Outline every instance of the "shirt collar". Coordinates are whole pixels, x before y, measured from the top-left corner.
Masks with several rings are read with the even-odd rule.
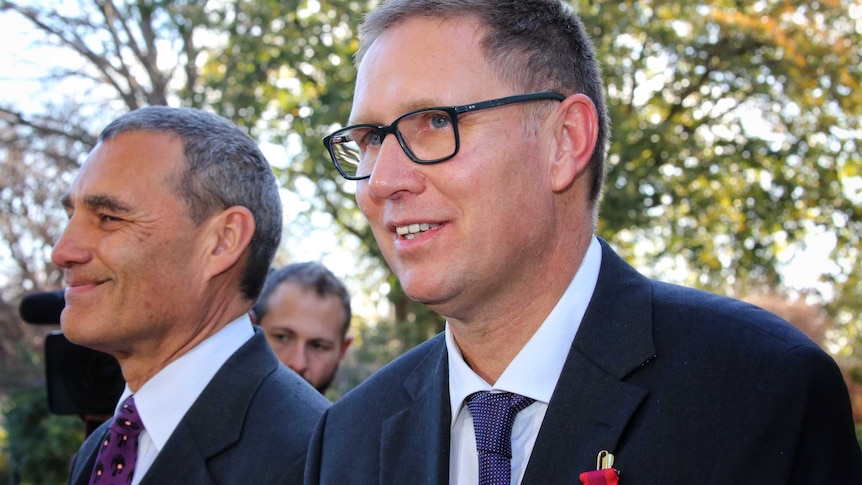
[[[135,393],[135,404],[145,429],[149,435],[157,449],[161,450],[182,418],[227,359],[247,341],[253,336],[254,332],[249,316],[245,314],[230,323],[169,364],[150,379]],[[118,411],[120,404],[132,393],[127,384],[116,407]]]
[[[445,332],[449,369],[449,384],[451,412],[453,424],[466,397],[475,392],[485,390],[497,390],[517,393],[547,404],[550,400],[575,336],[595,288],[601,263],[601,246],[594,236],[581,264],[565,292],[539,328],[507,367],[496,383],[492,385],[486,382],[471,369],[464,360],[447,322]]]

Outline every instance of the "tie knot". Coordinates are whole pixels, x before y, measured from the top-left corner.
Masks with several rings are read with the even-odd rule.
[[[531,404],[536,400],[518,394],[506,392],[500,393],[493,393],[485,391],[480,391],[467,397],[467,404],[474,421],[474,428],[476,435],[477,449],[479,453],[493,453],[511,459],[511,436],[512,428],[516,414]]]
[[[135,406],[134,399],[131,395],[121,404],[120,408],[111,425],[112,431],[131,438],[135,438],[140,434],[143,429],[143,424]]]

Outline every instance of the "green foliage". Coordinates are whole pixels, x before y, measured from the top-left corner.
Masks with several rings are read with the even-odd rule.
[[[862,100],[860,71],[862,34],[847,15],[846,7],[832,2],[712,2],[705,4],[686,2],[625,1],[621,2],[578,2],[578,7],[594,37],[606,74],[610,112],[614,125],[607,184],[601,212],[600,234],[616,244],[629,259],[663,277],[677,271],[685,274],[681,282],[724,293],[743,292],[781,285],[779,253],[794,244],[804,245],[807,234],[822,232],[835,234],[837,243],[832,255],[839,269],[822,277],[833,287],[836,298],[830,301],[832,316],[843,332],[858,341],[860,308],[859,252],[862,229],[862,198],[850,186],[859,182]]]
[[[11,472],[8,453],[7,451],[8,447],[8,434],[2,426],[2,422],[0,422],[0,480],[4,480],[7,477],[11,477]]]
[[[843,173],[859,160],[851,130],[860,129],[859,50],[845,45],[859,46],[859,33],[826,28],[841,12],[816,4],[791,9],[782,2],[760,2],[752,8],[714,2],[710,5],[625,2],[591,6],[587,15],[588,24],[594,25],[601,58],[609,65],[608,82],[615,135],[603,217],[605,230],[611,235],[620,231],[654,227],[657,218],[675,223],[661,228],[661,239],[670,242],[661,249],[662,254],[682,254],[697,265],[691,269],[706,274],[774,282],[775,254],[782,242],[801,239],[806,222],[832,227],[838,213],[843,227],[855,218],[841,184]],[[722,264],[709,240],[718,234],[731,235],[729,261]],[[806,17],[821,16],[819,24]],[[725,286],[719,278],[712,286]]]
[[[42,388],[20,390],[11,393],[2,410],[8,435],[5,450],[9,461],[8,466],[15,475],[20,478],[22,484],[42,484],[65,483],[68,479],[68,471],[71,458],[83,441],[84,435],[84,427],[82,421],[75,417],[51,415],[48,411],[46,391]]]
[[[350,188],[338,182],[337,173],[328,161],[321,140],[333,126],[347,119],[352,96],[354,71],[351,58],[356,46],[356,26],[368,7],[356,1],[284,2],[273,0],[254,0],[235,5],[235,11],[224,13],[223,24],[229,34],[224,49],[209,57],[202,74],[206,103],[257,134],[259,138],[291,145],[300,150],[289,165],[277,171],[286,189],[298,190],[298,185],[314,188],[308,199],[308,213],[325,213],[331,215],[345,233],[356,237],[366,248],[373,239],[359,216]],[[375,263],[380,263],[379,254],[372,253]]]

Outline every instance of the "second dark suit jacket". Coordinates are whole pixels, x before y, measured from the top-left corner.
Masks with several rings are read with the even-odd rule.
[[[216,374],[183,418],[142,480],[142,485],[190,484],[301,484],[308,442],[315,425],[330,403],[300,377],[280,363],[269,347],[262,330],[255,328],[255,335],[231,356]],[[82,446],[73,465],[70,480],[71,485],[87,485],[93,468],[98,446],[107,431],[110,420],[92,433]]]
[[[833,360],[800,332],[772,314],[748,304],[702,292],[647,280],[622,260],[602,240],[602,263],[596,288],[556,386],[523,479],[523,484],[579,484],[579,473],[595,469],[599,450],[614,452],[621,485],[702,484],[862,484],[862,453],[855,438],[847,389]],[[310,484],[448,484],[450,421],[447,354],[443,335],[436,336],[379,371],[326,412],[311,443],[305,481]]]

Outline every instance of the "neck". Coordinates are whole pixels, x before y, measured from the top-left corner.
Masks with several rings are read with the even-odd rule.
[[[196,319],[190,317],[182,321],[174,322],[167,333],[152,335],[135,343],[128,351],[113,355],[118,359],[125,380],[132,391],[136,392],[148,381],[160,371],[210,337],[214,335],[227,325],[249,310],[250,304],[240,299],[232,300],[226,299],[219,301],[213,300],[205,313]]]
[[[495,301],[493,305],[484,305],[486,312],[479,312],[478,318],[471,319],[447,318],[452,333],[466,363],[489,384],[494,385],[512,361],[540,327],[558,302],[576,274],[592,238],[592,233],[568,253],[568,258],[547,267],[552,269],[536,272],[537,280],[531,285],[522,284],[511,290],[512,297],[505,301]]]

